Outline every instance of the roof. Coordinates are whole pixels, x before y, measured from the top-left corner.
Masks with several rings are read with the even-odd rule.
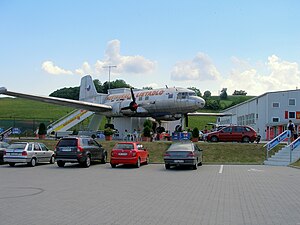
[[[293,90],[289,90],[279,91],[275,91],[267,92],[261,95],[257,96],[245,101],[235,105],[226,109],[221,111],[221,112],[225,112],[229,110],[233,109],[237,107],[245,104],[249,102],[253,101],[262,97],[269,94],[279,93],[288,92],[292,92],[296,91],[300,92],[300,89],[295,89]]]

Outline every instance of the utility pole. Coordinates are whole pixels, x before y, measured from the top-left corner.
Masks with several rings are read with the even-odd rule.
[[[103,66],[103,68],[108,68],[108,74],[109,72],[108,76],[109,74],[108,88],[109,90],[110,88],[110,76],[111,68],[115,68],[118,66],[113,65],[109,65],[107,66]]]

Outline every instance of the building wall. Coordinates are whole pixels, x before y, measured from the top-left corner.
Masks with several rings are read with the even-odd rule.
[[[233,124],[244,125],[248,125],[252,127],[261,135],[263,140],[269,140],[273,138],[285,130],[289,119],[291,119],[299,130],[300,118],[300,90],[292,90],[288,91],[269,92],[223,111],[225,113],[230,113],[235,114],[231,117],[219,117],[218,122],[222,124],[226,123],[231,120]],[[295,103],[294,105],[290,105],[289,103]]]

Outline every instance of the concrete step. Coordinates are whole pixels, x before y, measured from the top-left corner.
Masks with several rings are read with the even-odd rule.
[[[265,160],[264,163],[264,165],[279,166],[287,166],[291,163],[288,162],[282,161],[275,161]]]

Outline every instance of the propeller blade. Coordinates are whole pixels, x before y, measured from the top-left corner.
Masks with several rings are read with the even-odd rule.
[[[133,88],[129,89],[131,90],[131,96],[134,103],[136,103],[136,99],[133,92]]]
[[[188,115],[186,114],[184,114],[185,122],[185,127],[188,128]]]

